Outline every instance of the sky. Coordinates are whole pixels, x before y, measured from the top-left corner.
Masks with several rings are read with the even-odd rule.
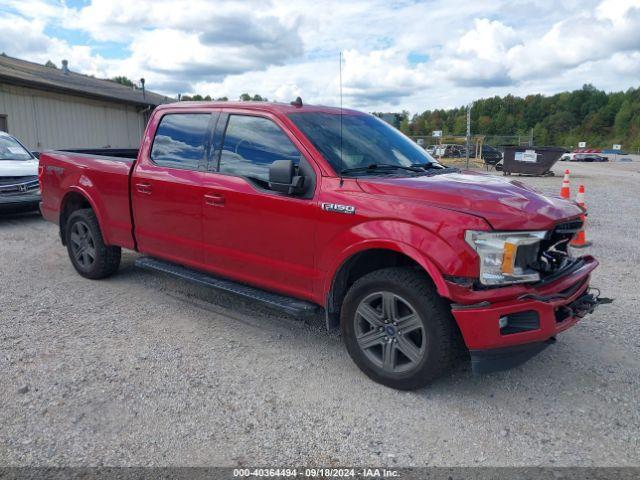
[[[300,95],[306,103],[338,105],[340,100],[340,55],[342,51],[343,106],[369,111],[408,111],[415,113],[430,109],[462,106],[476,99],[500,95],[550,94],[576,89],[588,82],[609,92],[640,86],[640,0],[428,0],[364,0],[342,1],[295,0],[228,1],[224,0],[0,0],[0,50],[8,55],[40,63],[50,60],[59,66],[67,58],[71,71],[107,78],[123,75],[135,81],[145,77],[147,89],[170,96],[195,93],[235,99],[243,92],[265,96],[271,100],[290,101]]]

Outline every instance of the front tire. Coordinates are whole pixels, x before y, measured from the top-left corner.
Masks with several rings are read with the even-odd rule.
[[[70,259],[77,272],[85,278],[94,279],[100,279],[108,277],[118,270],[121,258],[121,248],[116,246],[109,246],[105,245],[95,213],[90,209],[80,209],[72,213],[68,220],[66,227],[66,243]]]
[[[442,375],[451,366],[453,355],[453,319],[448,305],[437,293],[425,274],[410,268],[386,268],[369,273],[355,282],[346,295],[341,312],[341,332],[348,351],[352,359],[365,374],[378,383],[401,390],[410,390],[423,387]]]

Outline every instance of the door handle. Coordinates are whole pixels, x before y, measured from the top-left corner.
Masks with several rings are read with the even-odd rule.
[[[220,194],[205,194],[204,197],[205,203],[206,205],[215,206],[223,206],[225,203],[225,199],[224,195]]]
[[[139,193],[146,194],[151,194],[152,190],[151,184],[147,183],[136,183],[136,188]]]

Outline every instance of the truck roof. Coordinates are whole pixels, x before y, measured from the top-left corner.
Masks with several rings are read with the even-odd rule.
[[[285,114],[297,112],[321,112],[326,113],[339,114],[341,110],[339,107],[333,107],[318,105],[312,105],[304,104],[301,106],[292,105],[288,103],[278,102],[238,101],[187,101],[183,102],[175,102],[158,106],[157,110],[184,108],[186,109],[207,107],[214,108],[241,108],[245,110],[267,111],[268,112]],[[349,115],[361,115],[364,113],[356,110],[343,108],[341,113]]]

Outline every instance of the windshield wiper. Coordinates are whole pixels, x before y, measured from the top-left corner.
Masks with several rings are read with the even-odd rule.
[[[447,168],[443,165],[438,163],[432,162],[426,162],[424,163],[417,163],[411,164],[411,167],[417,168],[428,169],[440,169]]]
[[[430,162],[423,164],[412,164],[412,167],[419,167],[424,169],[426,175],[431,176],[450,173],[459,173],[460,169],[453,167],[448,167],[444,165],[437,163]]]
[[[374,164],[376,163],[365,166],[343,169],[341,173],[371,172],[393,170],[401,169],[418,173],[422,173],[424,171],[422,169],[415,166],[406,166],[390,164]]]

